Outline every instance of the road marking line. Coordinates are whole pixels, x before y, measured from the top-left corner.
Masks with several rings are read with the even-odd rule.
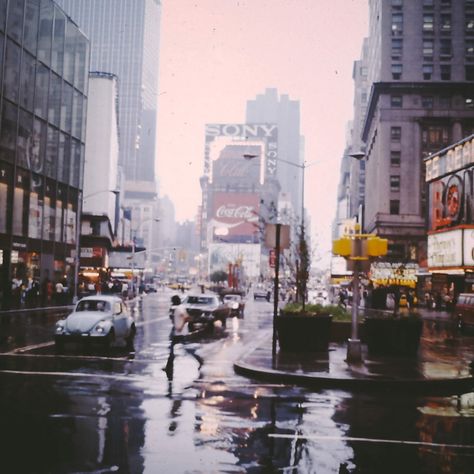
[[[118,374],[114,375],[99,373],[90,374],[88,373],[55,372],[44,372],[5,370],[0,370],[0,374],[26,375],[49,376],[61,377],[82,378],[93,378],[119,380],[125,380],[129,381],[133,379],[134,381],[143,380],[149,380],[149,377],[143,377],[135,375],[136,374],[120,375]]]
[[[364,438],[340,436],[309,435],[307,436],[296,434],[270,434],[267,436],[274,438],[285,438],[294,440],[297,439],[316,440],[327,441],[361,442],[374,443],[395,444],[436,447],[445,447],[467,449],[473,449],[474,445],[450,444],[434,443],[419,441],[397,440]]]

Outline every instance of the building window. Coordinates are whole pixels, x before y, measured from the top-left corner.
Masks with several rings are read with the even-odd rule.
[[[470,65],[466,65],[465,68],[465,76],[466,80],[470,81],[474,81],[474,66]]]
[[[451,0],[441,0],[440,5],[441,3],[441,7],[446,8],[451,6]]]
[[[392,150],[390,153],[390,165],[393,167],[399,167],[400,165],[401,156],[401,152]]]
[[[431,58],[433,57],[434,47],[434,41],[429,39],[430,40],[423,40],[423,57],[426,59]]]
[[[465,55],[470,57],[474,57],[474,40],[470,39],[466,39],[465,44]]]
[[[474,34],[474,15],[470,14],[466,14],[465,25],[465,30],[466,34],[470,34],[470,35]]]
[[[450,33],[451,31],[451,15],[449,14],[441,14],[440,21],[440,29],[442,33]]]
[[[401,127],[397,127],[393,126],[390,130],[391,130],[391,141],[394,142],[400,142],[401,136]]]
[[[361,76],[363,77],[367,77],[368,71],[367,67],[361,67],[360,72]]]
[[[398,95],[392,95],[391,98],[391,107],[395,108],[399,108],[402,107],[402,96]]]
[[[433,96],[422,96],[421,100],[422,106],[422,108],[428,109],[432,109],[433,107],[434,101]]]
[[[442,65],[441,64],[440,69],[441,80],[450,80],[451,78],[451,66],[449,65]]]
[[[449,131],[448,127],[436,126],[429,126],[422,130],[422,143],[424,147],[429,148],[440,148],[448,145],[449,141]]]
[[[403,32],[403,13],[398,12],[394,12],[393,14],[392,12],[392,26],[391,24],[392,32],[392,36],[400,36]]]
[[[398,59],[401,57],[402,53],[403,46],[403,42],[402,38],[392,38],[392,46],[391,53],[392,59]]]
[[[391,3],[392,7],[398,7],[402,6],[403,2],[403,0],[392,0]]]
[[[440,96],[439,99],[439,107],[442,109],[446,109],[451,107],[451,100],[450,96]]]
[[[366,104],[367,102],[367,92],[362,92],[361,95],[361,102],[362,104]]]
[[[399,214],[400,206],[400,201],[398,200],[390,200],[390,214],[393,215],[397,215]]]
[[[424,14],[423,15],[423,24],[422,28],[423,32],[433,32],[434,28],[434,17],[432,13],[426,13]]]
[[[451,56],[452,52],[451,41],[451,39],[441,39],[440,42],[440,55],[443,56]]]
[[[390,190],[395,192],[400,190],[400,176],[398,175],[391,175],[390,178]]]
[[[426,7],[433,7],[434,3],[434,0],[423,0],[423,6]]]
[[[396,80],[401,79],[402,73],[402,64],[392,64],[391,68],[392,72],[392,79]]]
[[[423,79],[425,80],[429,80],[432,78],[433,70],[433,65],[429,64],[431,65],[423,65],[422,69],[423,71]]]

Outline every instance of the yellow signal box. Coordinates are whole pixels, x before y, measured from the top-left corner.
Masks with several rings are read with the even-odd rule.
[[[351,255],[352,249],[352,241],[350,238],[344,237],[333,241],[333,243],[332,250],[333,254],[338,255],[345,257],[349,257]]]
[[[374,236],[367,239],[367,255],[370,257],[377,257],[382,256],[387,254],[388,250],[388,240]]]

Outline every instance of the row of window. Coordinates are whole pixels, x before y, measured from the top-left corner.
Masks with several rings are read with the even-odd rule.
[[[403,36],[403,24],[404,16],[402,12],[396,11],[392,12],[391,27],[392,36]],[[439,15],[438,26],[438,31],[443,35],[450,35],[452,30],[452,18],[450,13],[442,13]],[[422,20],[422,30],[423,34],[433,35],[435,31],[435,15],[432,13],[423,13]],[[464,30],[466,35],[474,35],[474,13],[466,12],[464,20]]]
[[[403,3],[403,0],[391,0],[391,4],[394,9],[398,9],[402,7]],[[423,7],[426,8],[430,8],[434,7],[435,3],[435,0],[423,0]],[[439,0],[439,4],[441,8],[447,8],[451,6],[451,0]],[[470,5],[474,6],[474,0],[465,0],[465,4],[466,6]],[[413,0],[409,0],[407,1],[411,1]]]
[[[58,75],[82,92],[86,90],[89,55],[89,47],[88,40],[80,31],[51,0],[20,0],[10,1],[7,11],[7,0],[0,0],[0,31],[5,32],[11,42],[19,48],[29,52],[33,56],[38,58],[46,67],[50,67]]]
[[[28,112],[34,113],[39,117],[50,122],[57,127],[81,140],[84,140],[85,128],[84,124],[85,118],[86,98],[81,92],[74,88],[27,52],[22,50],[10,40],[6,41],[5,61],[3,61],[3,47],[4,37],[0,32],[0,71],[4,69],[4,76],[0,75],[0,85],[3,85],[3,97],[19,105]]]
[[[76,227],[77,193],[72,190],[68,192],[66,187],[56,187],[53,181],[46,181],[40,175],[33,175],[25,170],[18,169],[13,181],[12,168],[5,164],[0,164],[0,232],[25,237],[74,244],[76,239]]]
[[[4,99],[1,113],[0,158],[6,161],[17,164],[35,173],[41,174],[75,187],[81,187],[82,166],[84,153],[84,144],[53,126],[16,106]]]
[[[435,53],[435,39],[423,38],[422,47],[423,61],[432,61]],[[450,58],[452,54],[452,40],[449,38],[439,38],[439,49],[438,53],[441,60]],[[391,56],[394,61],[401,58],[403,51],[403,38],[391,38]],[[466,38],[464,42],[464,52],[466,59],[470,59],[474,57],[474,39]]]
[[[434,64],[422,64],[422,72],[423,80],[430,80],[433,78],[434,68]],[[440,64],[440,79],[447,81],[451,80],[451,64]],[[403,65],[401,64],[392,64],[391,69],[392,79],[397,80],[402,79]],[[474,80],[474,65],[465,65],[465,80],[471,81]]]

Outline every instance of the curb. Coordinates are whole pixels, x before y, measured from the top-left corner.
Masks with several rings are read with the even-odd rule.
[[[446,393],[455,394],[474,390],[474,374],[464,377],[453,378],[415,379],[397,379],[381,376],[372,377],[346,378],[323,375],[316,375],[293,373],[275,369],[259,366],[245,362],[246,358],[258,348],[254,347],[233,364],[234,373],[253,379],[276,383],[285,383],[310,388],[331,388],[353,390],[404,390],[409,389],[414,392]]]

